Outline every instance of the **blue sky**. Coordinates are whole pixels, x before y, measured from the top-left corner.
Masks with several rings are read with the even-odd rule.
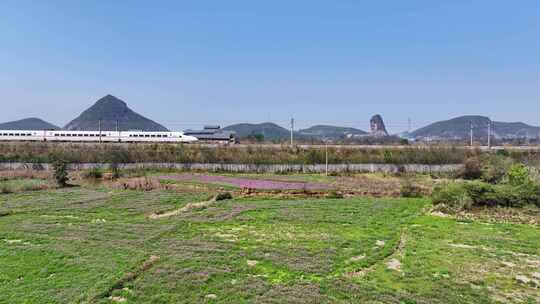
[[[34,115],[62,126],[102,96],[112,94],[126,101],[136,111],[174,129],[194,128],[205,124],[273,121],[285,126],[292,115],[301,127],[317,124],[334,124],[367,129],[370,116],[380,112],[393,132],[406,129],[408,117],[412,119],[413,127],[463,114],[482,114],[501,121],[523,121],[540,126],[540,1],[459,0],[437,1],[362,1],[358,0],[308,1],[46,1],[5,0],[0,3],[0,122]]]

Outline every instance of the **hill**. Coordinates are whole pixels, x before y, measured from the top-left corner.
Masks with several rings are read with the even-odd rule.
[[[244,123],[236,124],[225,127],[224,130],[233,131],[236,133],[236,137],[240,139],[259,134],[263,135],[265,140],[280,140],[285,139],[290,137],[290,131],[274,123],[267,122],[265,123],[256,124]]]
[[[307,138],[324,139],[332,139],[334,140],[339,139],[343,139],[351,137],[365,135],[369,133],[358,129],[347,127],[343,127],[324,125],[317,125],[306,129],[299,130],[298,133],[300,135]]]
[[[27,118],[19,120],[8,122],[0,124],[0,130],[56,130],[60,128],[54,125],[39,118]]]
[[[468,116],[463,116],[444,121],[440,121],[414,131],[409,136],[417,139],[452,139],[457,140],[470,138],[470,125],[472,124],[475,138],[487,138],[488,130],[489,118],[484,116],[470,115]],[[522,138],[535,138],[540,136],[540,127],[531,126],[521,122],[501,122],[491,121],[492,125],[492,133],[495,138],[507,139]]]
[[[111,95],[107,95],[97,101],[94,105],[83,112],[75,119],[66,125],[63,129],[70,130],[98,130],[99,126],[99,122],[101,119],[101,130],[116,130],[118,121],[119,130],[125,131],[130,130],[155,131],[169,131],[165,127],[139,114],[130,109],[125,102]]]

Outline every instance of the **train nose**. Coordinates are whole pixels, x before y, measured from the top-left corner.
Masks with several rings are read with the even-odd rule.
[[[199,139],[193,136],[185,136],[185,140],[191,142],[199,141],[197,140]]]

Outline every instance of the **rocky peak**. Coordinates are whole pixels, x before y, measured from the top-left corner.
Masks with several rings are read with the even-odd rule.
[[[382,119],[381,115],[377,114],[372,117],[370,121],[370,134],[374,136],[388,136],[388,133],[385,126],[383,119]]]

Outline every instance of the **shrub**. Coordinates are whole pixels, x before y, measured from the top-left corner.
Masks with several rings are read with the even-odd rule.
[[[0,184],[0,194],[8,194],[13,192],[12,188],[5,184]]]
[[[59,186],[63,187],[67,186],[67,183],[69,179],[68,174],[67,168],[67,164],[65,161],[61,160],[57,160],[53,162],[54,178]]]
[[[114,162],[112,164],[111,162],[110,168],[112,176],[112,179],[117,179],[121,177],[121,174],[118,163]]]
[[[487,206],[492,207],[496,206],[503,207],[521,207],[533,204],[540,207],[540,185],[531,183],[518,185],[517,186],[509,184],[494,185],[482,182],[452,182],[454,183],[443,184],[435,187],[432,196],[433,205],[444,205],[453,211],[467,210],[474,206]]]
[[[466,210],[470,209],[473,205],[473,201],[468,194],[466,189],[463,183],[450,182],[452,183],[448,183],[437,185],[434,189],[432,195],[432,201],[435,206],[444,207],[441,209],[448,209],[445,211],[457,211]]]
[[[232,194],[228,192],[220,192],[222,193],[218,193],[214,198],[215,201],[228,200],[233,198]]]
[[[103,177],[103,173],[101,170],[101,169],[94,167],[85,172],[83,176],[88,179],[100,179]]]
[[[515,186],[530,184],[531,180],[528,168],[525,165],[521,164],[516,164],[511,167],[508,171],[506,175],[506,180],[508,184]]]
[[[509,151],[505,149],[501,149],[503,150],[497,150],[496,155],[498,156],[509,157],[510,155]]]
[[[460,173],[460,175],[463,179],[472,180],[481,178],[483,173],[482,170],[482,161],[476,156],[468,158],[464,161],[464,166]]]
[[[501,182],[504,178],[514,163],[514,161],[510,158],[501,154],[497,153],[496,155],[490,155],[485,158],[483,167],[482,180],[486,182],[495,184]],[[505,151],[504,149],[499,151]]]
[[[401,182],[400,192],[402,197],[409,198],[413,198],[422,197],[423,193],[422,189],[413,183],[412,179],[410,178],[404,178]]]
[[[131,178],[123,180],[120,180],[113,184],[113,188],[117,189],[126,190],[146,191],[150,191],[158,189],[168,189],[168,185],[160,183],[160,181],[156,178],[144,176],[144,177]]]
[[[331,199],[343,199],[344,197],[342,193],[336,191],[333,191],[329,192],[326,196],[326,198]]]

